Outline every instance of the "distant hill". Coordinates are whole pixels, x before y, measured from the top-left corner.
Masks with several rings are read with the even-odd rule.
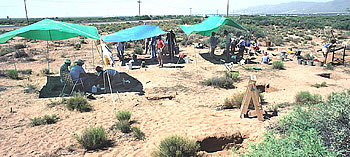
[[[326,2],[295,2],[283,3],[276,5],[266,5],[254,7],[252,7],[238,11],[238,13],[243,14],[302,14],[323,13],[336,13],[347,12],[347,9],[350,8],[350,0],[332,0],[334,1]]]

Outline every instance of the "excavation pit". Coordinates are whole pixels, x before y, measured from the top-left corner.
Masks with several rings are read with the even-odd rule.
[[[230,148],[235,147],[238,149],[241,146],[238,144],[242,144],[243,140],[243,139],[240,133],[237,133],[230,136],[213,136],[207,137],[202,140],[198,141],[200,144],[200,150],[209,153],[230,149]]]

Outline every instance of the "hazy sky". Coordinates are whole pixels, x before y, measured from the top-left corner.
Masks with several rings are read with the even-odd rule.
[[[138,15],[138,5],[137,0],[27,0],[28,17],[67,17],[90,16],[131,16]],[[192,14],[216,14],[218,9],[219,14],[225,14],[226,10],[227,0],[141,0],[141,15],[186,15],[190,14],[190,8],[192,8]],[[25,17],[24,4],[24,0],[0,0],[0,18],[6,18],[6,16],[13,17],[11,18],[17,17],[21,18]],[[324,2],[331,1],[329,0],[256,0],[230,0],[230,14],[235,10],[242,9],[253,6],[269,4],[276,4],[294,1]]]

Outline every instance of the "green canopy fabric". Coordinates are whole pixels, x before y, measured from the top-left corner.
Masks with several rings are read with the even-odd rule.
[[[0,43],[4,43],[10,39],[15,36],[25,37],[25,38],[41,40],[61,40],[70,38],[78,36],[82,36],[90,38],[99,40],[100,38],[97,31],[96,27],[82,25],[76,24],[67,23],[48,19],[43,20],[28,26],[0,35]]]
[[[248,31],[231,19],[225,17],[211,16],[199,24],[193,25],[180,25],[181,29],[188,35],[196,33],[200,34],[204,36],[210,36],[212,32],[216,32],[221,26],[226,25],[230,26],[243,30]]]

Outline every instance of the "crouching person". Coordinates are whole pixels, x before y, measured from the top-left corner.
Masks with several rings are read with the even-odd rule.
[[[113,85],[114,83],[114,82],[118,81],[120,76],[118,71],[113,69],[109,69],[103,70],[103,68],[99,66],[97,66],[95,70],[96,70],[97,74],[97,77],[95,81],[94,81],[96,85],[100,85],[100,86],[104,84],[105,83],[108,83],[110,81]],[[109,78],[111,80],[108,80],[108,76]],[[105,82],[104,81],[103,79],[105,79]]]

